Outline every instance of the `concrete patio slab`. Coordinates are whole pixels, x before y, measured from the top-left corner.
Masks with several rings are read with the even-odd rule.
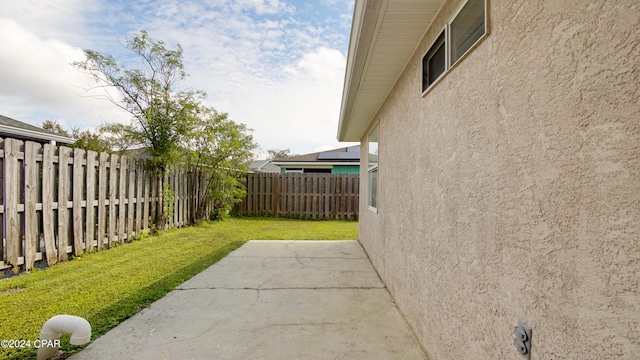
[[[96,340],[70,360],[109,359],[425,359],[424,355],[386,289],[357,241],[250,241],[219,262],[176,288],[161,299]]]

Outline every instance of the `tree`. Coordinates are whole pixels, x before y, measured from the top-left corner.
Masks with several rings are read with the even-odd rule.
[[[138,56],[143,64],[142,68],[126,68],[113,58],[91,50],[85,50],[86,61],[73,63],[77,68],[93,76],[100,88],[112,87],[118,90],[123,99],[116,99],[105,92],[105,97],[113,103],[131,114],[130,124],[110,124],[102,126],[101,130],[108,134],[111,142],[123,149],[134,147],[146,149],[151,158],[151,165],[156,175],[157,189],[165,189],[163,182],[165,173],[170,165],[181,163],[192,168],[192,173],[201,175],[202,182],[199,195],[199,204],[204,205],[206,200],[215,199],[218,215],[224,215],[242,193],[242,185],[238,180],[238,174],[245,172],[253,150],[256,146],[246,127],[229,120],[227,114],[219,114],[212,108],[202,105],[206,95],[203,91],[180,90],[178,83],[187,77],[182,61],[182,49],[179,44],[173,49],[169,49],[164,42],[150,39],[143,30],[139,35],[134,35],[126,41],[126,47]],[[165,220],[164,206],[159,206],[156,212],[156,227],[163,230]],[[163,191],[158,194],[160,204],[164,204]],[[204,217],[202,205],[198,219]]]
[[[97,133],[91,131],[87,129],[81,131],[77,128],[73,128],[71,137],[76,139],[76,141],[72,147],[76,147],[81,148],[88,151],[90,150],[99,153],[104,152],[108,152],[112,151],[112,147],[109,141],[104,139],[99,132]]]
[[[286,149],[282,150],[278,149],[271,149],[267,150],[268,155],[267,158],[269,160],[283,159],[288,157],[291,156],[290,153],[290,149]]]
[[[234,205],[246,195],[243,182],[241,180],[248,170],[248,165],[253,158],[253,152],[257,147],[252,136],[245,125],[236,123],[228,118],[228,113],[218,113],[214,108],[201,108],[200,115],[190,132],[184,147],[190,149],[188,163],[192,176],[200,178],[200,198],[195,216],[199,219],[203,218],[207,215],[211,218],[221,218],[227,215]],[[214,206],[212,214],[205,214],[207,200],[214,200]]]
[[[147,149],[151,158],[151,166],[155,171],[158,188],[163,189],[163,178],[168,166],[177,162],[178,146],[190,130],[200,108],[200,102],[205,96],[204,91],[178,90],[177,83],[187,77],[182,61],[182,49],[179,44],[173,49],[169,49],[163,41],[156,41],[150,38],[145,30],[138,35],[134,35],[126,41],[125,47],[138,55],[142,62],[142,68],[127,68],[120,64],[110,55],[106,56],[93,50],[85,50],[86,62],[73,62],[75,66],[93,76],[100,88],[115,87],[122,96],[120,101],[105,93],[108,100],[131,114],[132,118],[130,124],[109,124],[100,129],[113,137],[114,142]],[[164,229],[164,210],[160,206],[157,212],[156,226],[160,229]]]
[[[56,134],[68,137],[71,137],[71,134],[57,121],[53,120],[46,120],[42,122],[41,128],[42,128]]]
[[[88,151],[90,150],[98,152],[107,152],[112,150],[110,143],[107,140],[103,139],[100,133],[93,132],[87,129],[81,131],[79,128],[72,128],[70,132],[67,130],[60,124],[56,121],[49,120],[45,120],[41,126],[44,129],[60,135],[68,137],[77,140],[69,147],[76,148],[80,148]]]

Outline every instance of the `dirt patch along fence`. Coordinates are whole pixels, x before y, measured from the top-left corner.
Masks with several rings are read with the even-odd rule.
[[[184,226],[191,222],[199,200],[196,195],[198,180],[184,169],[174,168],[165,174],[164,184],[168,184],[168,189],[158,189],[154,174],[147,169],[145,160],[110,154],[22,141],[8,138],[0,140],[0,172],[2,187],[0,209],[2,239],[0,270],[11,268],[16,272],[32,269],[36,262],[45,260],[50,265],[67,260],[70,255],[78,256],[87,251],[111,247],[131,240],[152,229],[160,202],[159,192],[165,191],[170,202],[163,202],[167,210],[165,228]]]
[[[247,176],[246,182],[247,196],[242,202],[236,205],[233,211],[239,215],[248,216],[269,216],[311,219],[358,219],[359,185],[359,175],[348,174],[276,173],[252,173]]]

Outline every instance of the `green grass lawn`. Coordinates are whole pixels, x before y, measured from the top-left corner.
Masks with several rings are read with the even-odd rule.
[[[34,341],[38,338],[41,327],[48,318],[59,314],[70,314],[86,318],[92,325],[92,339],[96,338],[161,297],[178,285],[215,263],[248,240],[255,239],[277,240],[292,239],[306,240],[311,239],[357,239],[357,221],[312,221],[266,218],[232,218],[224,221],[208,223],[186,228],[168,230],[158,236],[148,237],[107,250],[86,254],[71,261],[56,265],[49,269],[41,270],[0,281],[0,339],[22,339]],[[0,358],[17,359],[34,359],[37,352],[35,348],[19,349],[0,349]],[[80,348],[68,344],[68,335],[62,338],[61,348],[74,352]]]

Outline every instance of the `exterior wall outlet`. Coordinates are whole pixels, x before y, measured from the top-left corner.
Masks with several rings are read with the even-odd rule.
[[[525,357],[526,360],[530,360],[531,350],[531,342],[532,332],[531,328],[521,321],[519,319],[516,327],[514,327],[515,338],[513,342],[518,352]]]

